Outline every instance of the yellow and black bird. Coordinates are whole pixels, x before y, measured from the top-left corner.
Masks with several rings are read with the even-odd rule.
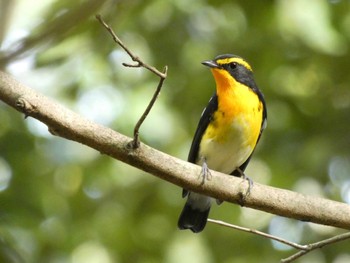
[[[255,83],[251,66],[242,58],[238,56],[229,54],[218,55],[214,60],[203,61],[202,64],[210,68],[216,83],[216,91],[210,100],[208,105],[204,110],[202,114],[189,152],[188,161],[202,166],[202,174],[204,177],[210,173],[209,169],[236,176],[244,176],[244,171],[248,164],[256,146],[266,125],[267,114],[266,107],[263,95]],[[178,220],[178,225],[179,229],[189,229],[196,233],[201,232],[205,227],[213,198],[207,196],[188,191],[183,189],[183,197],[188,197],[187,201]]]

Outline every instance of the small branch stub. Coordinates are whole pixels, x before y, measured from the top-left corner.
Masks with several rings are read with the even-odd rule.
[[[19,97],[16,101],[16,105],[17,109],[23,113],[26,119],[31,113],[35,111],[35,106],[34,106],[24,98],[23,97]]]

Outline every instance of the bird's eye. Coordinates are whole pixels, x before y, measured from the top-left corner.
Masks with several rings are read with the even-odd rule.
[[[231,69],[235,69],[237,67],[237,63],[236,62],[232,62],[228,64],[228,67]]]

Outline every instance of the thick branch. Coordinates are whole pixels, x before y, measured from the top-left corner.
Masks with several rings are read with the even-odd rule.
[[[107,128],[92,122],[67,109],[54,101],[19,83],[6,73],[0,72],[0,99],[17,110],[46,124],[51,132],[55,135],[84,144],[101,152],[161,178],[189,190],[198,192],[226,201],[237,204],[241,203],[248,187],[247,183],[241,179],[212,171],[212,178],[201,185],[200,167],[181,160],[168,155],[141,143],[139,148],[133,149],[127,146],[132,139]],[[307,196],[290,191],[254,183],[254,186],[249,195],[244,200],[244,206],[295,219],[343,228],[350,229],[350,206],[346,204],[319,198]]]

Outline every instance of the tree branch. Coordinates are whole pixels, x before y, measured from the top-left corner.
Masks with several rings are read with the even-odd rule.
[[[287,258],[281,260],[281,263],[289,263],[294,261],[304,255],[316,249],[321,248],[327,245],[333,244],[338,242],[343,241],[350,238],[350,232],[346,232],[348,233],[341,234],[324,240],[310,244],[306,245],[306,249],[300,251]]]
[[[304,250],[308,249],[308,246],[306,245],[300,245],[294,242],[289,241],[285,239],[256,230],[239,226],[227,223],[219,220],[209,219],[208,218],[208,222],[210,222],[219,225],[245,232],[250,233],[257,235],[274,240],[279,242],[297,249]]]
[[[59,15],[53,19],[49,19],[45,20],[46,21],[37,27],[40,27],[27,37],[15,42],[11,46],[7,51],[0,54],[0,68],[2,68],[6,65],[11,61],[19,57],[31,49],[47,43],[51,41],[63,38],[82,21],[86,21],[93,14],[107,1],[105,0],[90,0],[79,3],[73,4],[63,12]]]
[[[114,32],[112,28],[102,19],[101,15],[96,15],[96,19],[105,27],[112,37],[115,42],[126,52],[133,61],[137,62],[137,64],[122,63],[123,66],[128,67],[142,67],[150,71],[156,75],[160,78],[159,83],[153,96],[146,109],[136,124],[134,128],[134,139],[129,145],[134,149],[138,148],[140,144],[139,137],[139,130],[142,124],[148,115],[154,104],[157,98],[160,93],[162,86],[167,76],[167,71],[169,67],[165,66],[163,72],[158,71],[156,68],[151,66],[147,64],[140,58],[133,53],[120,39]]]
[[[122,64],[127,67],[143,67],[150,71],[161,78],[165,79],[167,77],[167,73],[158,71],[156,68],[149,65],[145,63],[128,48],[120,39],[114,32],[112,28],[102,19],[101,15],[96,15],[96,19],[105,27],[112,37],[114,41],[115,42],[125,51],[134,62],[137,62],[137,64],[133,64],[123,63]]]
[[[284,244],[300,250],[296,253],[280,261],[282,263],[289,263],[294,261],[304,255],[316,249],[348,239],[350,239],[350,232],[347,232],[327,239],[317,242],[305,245],[303,245],[293,242],[289,241],[285,239],[256,230],[235,225],[231,224],[219,220],[209,219],[208,218],[208,222],[234,229],[245,232],[261,236],[267,238],[271,239]]]
[[[0,71],[0,99],[17,110],[46,124],[52,134],[84,144],[102,153],[124,162],[167,181],[189,190],[208,195],[221,200],[237,204],[241,203],[248,187],[246,181],[236,177],[212,171],[212,179],[202,184],[199,175],[201,171],[201,167],[168,155],[141,143],[137,150],[126,146],[132,139],[110,129],[92,122],[75,113],[41,94],[23,85],[7,74]],[[350,229],[350,205],[320,198],[307,196],[290,191],[276,188],[255,183],[249,195],[244,198],[244,206],[287,217],[346,229]]]

